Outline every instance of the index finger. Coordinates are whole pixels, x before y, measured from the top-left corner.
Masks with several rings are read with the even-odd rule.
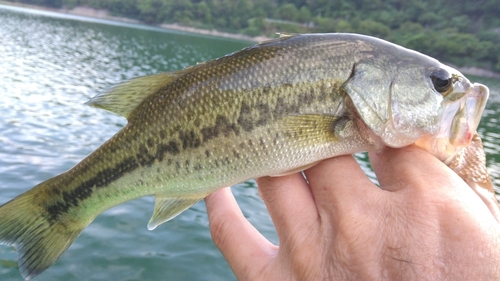
[[[249,267],[262,268],[271,260],[278,248],[270,242],[252,226],[244,216],[231,192],[230,188],[224,188],[214,192],[205,198],[206,205],[212,238],[215,244],[228,262],[233,271],[238,278],[244,278],[238,274],[250,273]]]

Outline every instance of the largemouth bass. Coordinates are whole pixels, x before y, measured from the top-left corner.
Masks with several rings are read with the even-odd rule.
[[[15,246],[19,253],[19,268],[24,279],[32,278],[51,266],[97,215],[117,204],[143,196],[154,195],[157,201],[148,228],[152,229],[167,221],[217,189],[257,177],[287,174],[305,169],[324,159],[340,155],[380,149],[384,146],[401,147],[416,143],[449,165],[466,150],[473,138],[488,97],[488,88],[480,84],[472,84],[461,73],[427,56],[376,38],[352,34],[310,34],[284,37],[246,48],[238,52],[182,70],[129,80],[90,100],[89,105],[111,111],[127,118],[128,124],[109,140],[70,170],[41,183],[0,207],[0,243]]]

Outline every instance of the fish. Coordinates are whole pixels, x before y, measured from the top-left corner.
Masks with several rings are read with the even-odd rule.
[[[0,242],[17,248],[20,274],[27,280],[36,276],[52,265],[90,223],[103,211],[126,201],[145,196],[156,196],[153,214],[147,226],[150,230],[171,219],[217,189],[258,177],[284,175],[304,170],[327,158],[365,151],[375,151],[387,146],[396,148],[416,144],[457,169],[464,160],[482,152],[482,146],[468,154],[464,153],[473,141],[478,145],[476,131],[489,95],[489,89],[482,84],[472,83],[457,70],[423,54],[374,37],[344,33],[287,35],[257,44],[219,58],[176,71],[135,78],[121,83],[87,101],[86,105],[107,110],[125,117],[128,122],[120,131],[71,169],[39,184],[0,207]]]

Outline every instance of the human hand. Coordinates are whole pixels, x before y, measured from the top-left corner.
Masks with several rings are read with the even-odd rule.
[[[377,187],[368,179],[352,156],[342,156],[326,160],[305,171],[309,184],[304,179],[300,173],[282,177],[265,177],[257,180],[259,191],[273,220],[280,242],[279,247],[269,242],[245,219],[229,189],[222,189],[206,198],[206,202],[212,236],[215,243],[221,251],[239,280],[495,280],[500,279],[500,226],[483,202],[458,176],[436,158],[414,146],[400,149],[385,148],[383,152],[370,154],[371,162],[381,186]]]

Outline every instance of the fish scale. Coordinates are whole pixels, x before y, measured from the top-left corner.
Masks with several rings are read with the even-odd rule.
[[[227,103],[219,112],[209,108],[201,109],[198,115],[192,115],[198,103],[189,103],[189,95],[183,109],[186,113],[162,109],[156,96],[140,105],[148,109],[131,116],[128,125],[118,134],[102,147],[102,150],[81,162],[81,169],[85,169],[87,163],[92,166],[90,173],[82,176],[82,180],[64,184],[58,183],[69,187],[67,192],[75,196],[79,194],[89,198],[94,191],[73,191],[78,189],[96,190],[95,195],[106,199],[97,204],[102,211],[114,205],[114,201],[108,199],[116,193],[114,189],[120,189],[119,200],[124,200],[122,194],[128,194],[128,200],[147,195],[164,193],[165,185],[171,185],[167,192],[171,197],[206,189],[208,184],[213,188],[234,184],[243,180],[251,173],[257,176],[262,176],[270,172],[283,172],[297,165],[302,166],[312,161],[306,158],[296,159],[291,155],[269,155],[261,153],[280,142],[283,146],[290,142],[283,134],[272,136],[269,131],[279,132],[278,128],[273,128],[267,124],[274,118],[278,119],[288,114],[300,114],[306,112],[336,115],[342,99],[337,98],[339,90],[333,88],[333,82],[322,81],[323,86],[306,84],[282,89],[259,89],[251,91],[238,90],[219,94],[217,103],[221,104],[232,97],[239,97],[240,103]],[[272,160],[269,165],[281,162],[280,166],[271,168],[261,162],[255,162],[256,168],[249,167],[246,159],[256,158]],[[212,91],[213,85],[207,84],[197,89],[202,96]],[[78,208],[73,216],[82,217],[81,204],[68,204]],[[54,206],[67,206],[63,196]],[[278,106],[277,98],[291,96],[287,101],[281,98],[278,112],[274,113]],[[331,91],[331,100],[326,101],[325,88]],[[244,175],[234,174],[244,166],[246,171]],[[101,159],[102,155],[115,155],[111,160]],[[231,149],[226,149],[233,143],[248,145],[242,147],[238,145]],[[176,94],[170,88],[162,90],[158,95],[168,92]],[[288,150],[303,154],[303,149],[292,148]],[[162,129],[166,137],[162,140],[158,138]],[[144,126],[152,126],[149,131],[140,130]],[[122,177],[117,183],[110,185],[118,176]],[[50,204],[46,209],[60,210]],[[121,155],[133,155],[133,160],[129,157],[115,157]],[[68,208],[62,208],[59,213],[66,213]],[[71,173],[80,174],[78,167]],[[157,114],[160,109],[169,114]],[[226,145],[220,146],[222,136]],[[224,178],[219,175],[231,175],[231,178]],[[207,149],[211,157],[199,157],[207,154]],[[155,147],[148,147],[148,143],[154,143]],[[77,198],[78,202],[88,198]],[[278,146],[277,151],[286,149]],[[248,139],[254,139],[251,146]],[[94,210],[88,213],[101,213]],[[266,130],[257,130],[262,126]],[[205,190],[201,198],[207,195]],[[174,116],[181,116],[180,121]],[[120,147],[124,141],[127,145]],[[65,178],[73,178],[70,174]],[[95,186],[94,182],[102,182]],[[134,170],[141,171],[140,175]],[[107,196],[100,196],[101,192]]]
[[[377,150],[386,145],[397,147],[408,145],[424,137],[430,140],[421,144],[440,159],[451,156],[430,145],[438,136],[437,128],[450,127],[449,123],[466,122],[474,132],[488,95],[486,86],[471,84],[465,78],[455,81],[450,77],[463,77],[458,72],[429,57],[376,38],[352,34],[310,34],[306,35],[287,36],[250,47],[223,57],[178,71],[136,78],[126,81],[95,97],[86,104],[114,112],[127,118],[128,124],[114,136],[69,171],[43,182],[0,207],[0,242],[17,247],[21,274],[27,279],[34,277],[53,264],[88,224],[104,210],[129,200],[149,195],[155,195],[155,208],[147,228],[152,229],[175,216],[217,189],[257,177],[289,174],[305,169],[321,160],[338,155]],[[448,141],[464,139],[453,130],[443,141],[451,144],[445,151],[455,152],[463,148]],[[436,91],[432,81],[455,83],[445,92]],[[467,110],[453,111],[448,103],[462,102]],[[448,110],[456,122],[450,122],[442,117],[442,110]]]

